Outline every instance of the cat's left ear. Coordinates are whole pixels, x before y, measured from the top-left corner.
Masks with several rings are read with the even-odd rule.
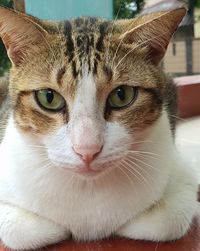
[[[4,43],[7,50],[7,53],[13,65],[19,66],[25,58],[31,47],[35,45],[38,45],[44,40],[45,32],[41,26],[36,22],[35,22],[33,18],[21,13],[17,12],[13,10],[0,7],[0,36]]]
[[[125,20],[121,20],[117,21],[117,26],[120,32],[119,41],[121,41],[121,44],[124,44],[130,47],[133,46],[140,48],[147,47],[147,57],[155,64],[159,64],[165,53],[168,45],[173,34],[175,32],[186,13],[186,8],[180,8],[173,10],[160,12],[138,17],[134,19]]]

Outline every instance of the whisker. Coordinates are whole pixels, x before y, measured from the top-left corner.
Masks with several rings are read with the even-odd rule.
[[[51,164],[53,163],[48,163],[45,165],[40,167],[41,169],[45,169],[53,165]]]
[[[134,184],[133,180],[131,179],[129,175],[124,171],[126,170],[122,170],[124,169],[119,166],[120,171],[127,177],[130,182]],[[127,167],[122,166],[125,168]],[[128,171],[130,171],[129,168]]]
[[[164,35],[166,32],[152,37],[150,39],[146,39],[146,40],[142,42],[137,44],[130,50],[125,54],[117,64],[114,69],[114,71],[115,71],[124,59],[132,52],[141,46],[146,44],[146,43],[151,41],[156,38],[158,38]],[[123,39],[125,37],[124,35]]]
[[[144,181],[144,178],[142,174],[138,171],[136,169],[132,168],[129,166],[130,167],[124,166],[124,168],[125,168],[133,175],[142,183],[144,182],[144,183],[148,188],[149,189],[152,191],[153,191],[149,183],[146,179]]]
[[[61,55],[62,55],[63,51],[63,49],[61,42],[63,42],[64,42],[63,36],[63,32],[61,30],[59,26],[59,22],[55,22],[57,23],[55,25],[58,32],[59,40],[62,41],[59,43],[59,47]]]
[[[156,168],[153,166],[137,158],[133,156],[129,156],[130,159],[135,160],[143,164],[148,167],[149,167],[154,170],[157,171],[161,172],[161,170],[157,168]]]
[[[38,145],[26,145],[26,146],[35,148],[39,148],[48,149],[46,146]]]
[[[114,28],[115,22],[117,19],[121,9],[122,5],[122,3],[119,8],[116,16],[113,22],[112,28],[111,31],[109,35],[108,44],[106,51],[106,61],[108,64],[109,60],[109,54],[110,48],[111,36],[112,38]]]
[[[33,23],[36,28],[37,26],[37,29],[41,35],[43,39],[49,48],[50,52],[51,50],[52,55],[54,58],[55,61],[56,59],[56,57],[54,52],[50,44],[44,35],[41,31],[41,28],[47,35],[47,31],[44,29],[37,23],[33,20],[32,19],[28,19],[29,22]]]
[[[114,54],[113,59],[111,64],[111,68],[113,68],[114,62],[115,60],[120,47],[125,37],[125,35],[120,41],[118,45]],[[130,24],[127,28],[127,32],[129,28],[130,28],[132,24],[131,22]]]
[[[128,150],[127,153],[139,153],[148,155],[153,156],[163,157],[164,156],[156,153],[154,153],[145,151],[135,150]]]
[[[123,168],[124,168],[131,174],[135,177],[136,177],[139,182],[143,183],[143,180],[136,174],[138,173],[133,172],[136,170],[132,169],[131,170],[128,166],[127,168],[127,163],[124,163]],[[122,162],[123,164],[123,161]]]
[[[120,47],[124,39],[124,36],[120,41],[118,45],[114,54],[113,59],[111,64],[111,68],[113,68],[114,62],[115,60]],[[115,67],[114,71],[116,69]]]
[[[138,163],[137,167],[138,169],[139,167],[139,170],[143,171],[148,177],[149,179],[150,177],[151,181],[155,181],[152,179],[152,177],[148,171],[142,166],[141,167]],[[136,163],[131,160],[127,159],[127,160],[131,165],[134,164],[132,165],[137,164],[137,163]]]
[[[22,154],[26,156],[30,155],[37,154],[37,157],[47,157],[47,154],[46,153],[42,153],[38,152],[36,150],[34,151],[28,151],[27,153],[27,151]]]
[[[138,174],[148,187],[151,187],[147,179],[136,169],[132,166],[131,166],[129,162],[126,162],[128,161],[124,159],[123,161],[126,163],[129,168],[131,168],[131,170],[132,170]],[[139,167],[139,165],[135,163],[133,164],[138,167]]]
[[[188,120],[186,119],[184,119],[180,117],[175,115],[171,115],[169,114],[168,116],[172,117],[184,122]]]
[[[136,157],[141,157],[146,159],[147,161],[147,157],[149,161],[150,158],[158,161],[158,160],[162,160],[162,159],[155,156],[143,154],[144,153],[134,153],[134,155],[138,156]]]
[[[130,166],[129,167],[132,171],[136,172],[141,178],[150,191],[153,192],[152,186],[150,184],[148,180],[141,172],[142,171],[146,170],[145,169],[144,170],[141,166],[134,162],[134,164],[131,160],[131,162],[128,162],[132,165],[133,163],[133,167],[135,165],[140,170],[137,170],[137,169]],[[146,174],[148,175],[148,179],[149,177],[153,183],[154,181],[153,179],[148,172],[146,171]]]
[[[155,143],[153,141],[145,140],[143,141],[138,141],[130,142],[130,144],[127,144],[131,146],[132,145],[142,143]]]

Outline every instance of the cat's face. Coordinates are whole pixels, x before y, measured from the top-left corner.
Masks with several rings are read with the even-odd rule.
[[[19,24],[24,22],[32,30],[32,38],[27,38],[30,34],[18,35],[18,44],[16,45],[7,41],[6,35],[4,35],[9,55],[13,63],[13,67],[11,71],[11,79],[10,94],[13,102],[14,122],[21,133],[33,139],[40,145],[45,147],[49,161],[57,167],[65,168],[84,175],[93,175],[115,167],[124,161],[128,162],[133,151],[137,151],[146,139],[161,116],[163,108],[163,90],[165,86],[165,79],[157,65],[162,57],[170,37],[181,19],[185,11],[181,9],[165,15],[162,13],[129,21],[108,22],[92,18],[79,19],[71,22],[65,22],[57,24],[37,23],[38,28],[32,19],[25,20],[24,16],[19,16]],[[155,29],[161,27],[164,19],[167,27],[164,33]],[[16,13],[11,13],[11,18]]]

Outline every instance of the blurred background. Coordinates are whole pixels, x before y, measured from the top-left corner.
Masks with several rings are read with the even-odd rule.
[[[200,0],[184,0],[180,1],[172,0],[58,0],[0,0],[0,5],[9,7],[35,16],[42,19],[59,20],[74,18],[78,16],[100,16],[107,19],[133,18],[138,15],[142,15],[159,11],[171,9],[177,7],[180,3],[185,5],[188,9],[188,13],[181,23],[178,30],[170,43],[166,54],[162,62],[162,66],[165,72],[174,79],[174,83],[177,85],[178,95],[178,110],[177,121],[178,125],[176,135],[176,143],[181,153],[195,166],[199,167],[200,159]],[[3,76],[9,70],[10,64],[3,44],[0,39],[0,76]]]

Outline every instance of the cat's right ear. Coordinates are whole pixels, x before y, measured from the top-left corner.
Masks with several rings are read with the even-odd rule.
[[[18,66],[22,63],[25,58],[31,47],[40,44],[44,40],[45,30],[36,22],[30,17],[24,14],[17,12],[13,10],[0,7],[0,35],[7,50],[8,57],[9,57],[13,65]]]

